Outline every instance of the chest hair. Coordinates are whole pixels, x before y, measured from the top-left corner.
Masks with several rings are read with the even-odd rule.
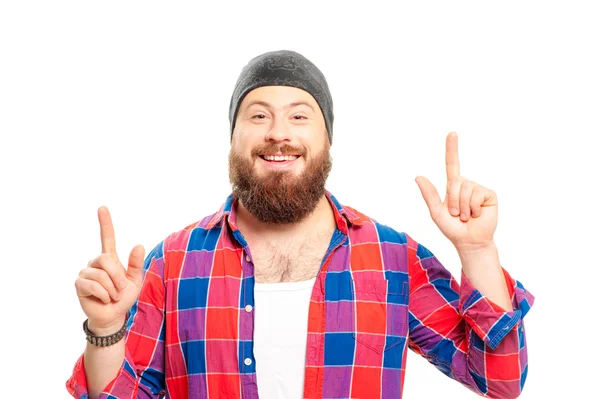
[[[253,256],[256,282],[263,283],[292,282],[304,281],[316,277],[328,247],[330,238],[330,234],[325,233],[306,238],[299,242],[255,243],[251,250]]]

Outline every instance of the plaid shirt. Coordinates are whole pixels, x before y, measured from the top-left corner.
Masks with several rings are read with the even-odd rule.
[[[527,355],[523,319],[533,302],[534,297],[504,271],[514,310],[508,313],[480,294],[462,274],[461,286],[429,251],[409,237],[375,221],[349,207],[342,206],[327,192],[337,225],[314,285],[309,310],[304,389],[304,398],[401,398],[408,347],[427,359],[445,374],[485,397],[514,398],[521,392],[527,375]],[[143,285],[138,300],[129,313],[125,360],[117,376],[104,390],[100,398],[211,398],[258,398],[253,347],[254,310],[253,293],[254,281],[252,255],[236,224],[234,196],[230,196],[218,212],[169,236],[148,255],[145,261]],[[72,376],[65,384],[75,398],[88,398],[83,356],[76,363]]]

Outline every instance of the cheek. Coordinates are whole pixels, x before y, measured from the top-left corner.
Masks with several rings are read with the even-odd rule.
[[[327,138],[324,139],[319,137],[320,138],[314,138],[311,141],[306,143],[306,146],[308,150],[308,154],[309,158],[313,159],[321,154],[325,151],[328,151],[330,147],[329,142]]]
[[[231,146],[233,151],[238,154],[244,157],[249,157],[252,148],[256,145],[253,141],[251,136],[244,134],[246,132],[239,132],[239,135],[237,131],[234,135]]]
[[[306,132],[303,136],[304,141],[314,150],[312,151],[318,152],[324,149],[329,143],[328,135],[326,129],[317,128],[313,128]]]
[[[236,148],[236,149],[241,147],[242,143],[246,140],[247,135],[245,134],[245,130],[238,126],[235,127],[232,137],[232,146]]]
[[[268,126],[265,124],[261,124],[241,123],[238,131],[237,127],[233,134],[237,136],[239,141],[243,143],[251,142],[255,142],[264,140],[265,136],[268,132]]]

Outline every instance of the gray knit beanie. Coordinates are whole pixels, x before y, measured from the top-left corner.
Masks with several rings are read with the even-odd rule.
[[[229,117],[232,135],[234,130],[237,113],[242,100],[251,90],[263,86],[290,86],[305,90],[313,96],[320,107],[324,117],[330,143],[332,142],[332,127],[334,118],[332,98],[324,75],[313,63],[297,52],[285,50],[264,53],[254,58],[244,67],[237,81],[230,103]]]

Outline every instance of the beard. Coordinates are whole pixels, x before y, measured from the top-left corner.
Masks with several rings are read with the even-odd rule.
[[[288,224],[302,221],[313,211],[325,192],[325,183],[332,165],[328,146],[312,160],[306,162],[305,168],[299,176],[289,171],[268,171],[262,176],[257,175],[254,169],[254,163],[259,161],[259,154],[280,152],[284,155],[299,154],[306,160],[306,150],[294,148],[286,145],[281,146],[270,144],[253,149],[250,160],[243,158],[231,149],[229,156],[229,176],[234,194],[248,211],[262,223],[277,224]]]

